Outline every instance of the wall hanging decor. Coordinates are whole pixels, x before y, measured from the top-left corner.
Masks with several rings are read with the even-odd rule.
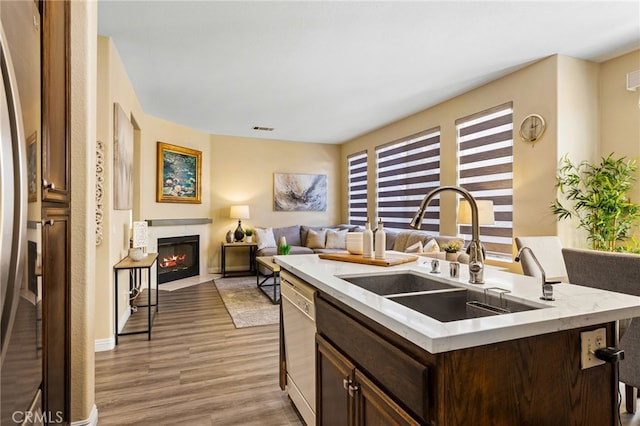
[[[313,174],[274,173],[274,211],[326,211],[327,207],[327,175]]]
[[[114,210],[131,210],[133,207],[133,127],[126,113],[118,103],[114,103]]]
[[[201,178],[202,152],[161,142],[157,142],[157,202],[186,203],[201,204]]]
[[[95,209],[96,231],[96,245],[100,245],[103,241],[103,210],[104,188],[104,144],[102,141],[98,140],[96,144],[96,190],[95,199],[96,205]]]

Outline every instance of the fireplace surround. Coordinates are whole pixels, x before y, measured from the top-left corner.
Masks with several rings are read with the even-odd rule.
[[[167,237],[158,239],[158,282],[159,284],[199,275],[199,235],[189,235],[187,236]]]

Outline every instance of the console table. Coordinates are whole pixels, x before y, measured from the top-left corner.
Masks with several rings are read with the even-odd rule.
[[[221,271],[223,278],[232,275],[253,275],[256,269],[255,262],[256,255],[257,249],[257,243],[239,242],[231,243],[221,242]],[[249,263],[249,270],[243,271],[226,271],[226,251],[235,248],[241,248],[248,249]]]
[[[158,253],[148,253],[141,261],[135,261],[128,256],[119,261],[114,267],[115,289],[115,344],[118,345],[118,337],[122,335],[142,334],[147,332],[148,336],[148,340],[151,340],[152,320],[159,307],[158,290],[158,286],[156,283],[155,299],[154,303],[151,290],[151,268],[157,262]],[[141,288],[142,284],[142,270],[147,270],[147,296],[148,300],[146,305],[133,305],[137,307],[148,307],[148,319],[147,329],[143,330],[118,333],[118,301],[119,297],[118,284],[118,272],[122,270],[129,270],[129,288]],[[152,307],[155,307],[155,312],[152,314]]]

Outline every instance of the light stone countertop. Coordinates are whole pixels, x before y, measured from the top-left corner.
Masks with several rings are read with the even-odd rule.
[[[327,294],[335,298],[431,353],[438,353],[548,333],[604,323],[626,318],[640,316],[640,297],[569,284],[554,284],[555,301],[547,302],[540,300],[542,292],[540,279],[507,272],[489,267],[485,268],[484,275],[485,285],[468,284],[468,266],[461,264],[459,278],[450,278],[448,262],[440,261],[440,274],[430,274],[430,259],[420,257],[418,261],[390,267],[384,267],[319,259],[317,255],[274,256],[275,262],[285,269]],[[546,308],[507,314],[443,323],[350,283],[336,276],[379,274],[394,274],[410,271],[447,282],[454,285],[482,292],[488,287],[499,287],[510,291],[505,298]]]

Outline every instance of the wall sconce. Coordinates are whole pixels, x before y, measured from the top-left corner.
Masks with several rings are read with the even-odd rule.
[[[237,205],[235,206],[231,206],[230,211],[230,218],[234,219],[238,219],[238,226],[235,231],[234,235],[235,241],[242,241],[245,235],[243,230],[241,226],[241,220],[250,218],[249,205]]]
[[[634,71],[627,74],[627,90],[632,91],[637,91],[638,87],[640,87],[640,70],[636,70],[638,71]],[[640,108],[640,97],[639,95],[638,105]]]
[[[489,200],[475,200],[478,207],[479,225],[495,225],[495,218],[494,214],[493,201]],[[463,199],[459,201],[458,216],[458,224],[468,225],[472,224],[471,215],[471,210],[469,202]]]

